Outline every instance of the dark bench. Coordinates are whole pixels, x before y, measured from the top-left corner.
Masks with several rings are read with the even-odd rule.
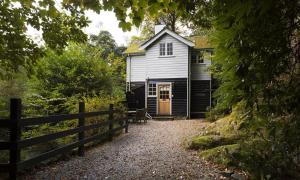
[[[142,120],[145,124],[147,121],[147,119],[146,114],[147,110],[143,108],[144,109],[137,109],[134,111],[130,110],[132,111],[128,111],[128,119],[132,121],[130,122],[142,122]]]

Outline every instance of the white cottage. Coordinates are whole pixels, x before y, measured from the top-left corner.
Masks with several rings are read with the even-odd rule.
[[[160,116],[164,115],[171,116],[180,116],[188,118],[193,117],[202,117],[209,106],[211,106],[212,78],[208,70],[211,63],[211,57],[214,50],[208,44],[205,37],[195,36],[189,39],[185,38],[161,25],[155,26],[155,35],[147,41],[138,46],[133,44],[124,52],[127,54],[126,65],[127,63],[126,76],[126,90],[135,96],[137,104],[137,108],[147,108],[149,114],[153,116]]]

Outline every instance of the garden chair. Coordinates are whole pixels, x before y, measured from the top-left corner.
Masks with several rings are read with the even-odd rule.
[[[137,122],[141,122],[143,119],[145,123],[145,116],[144,109],[136,109],[136,114],[135,121]]]

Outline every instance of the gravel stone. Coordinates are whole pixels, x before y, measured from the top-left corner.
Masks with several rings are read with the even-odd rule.
[[[130,124],[129,129],[129,133],[124,133],[119,136],[114,138],[113,141],[91,148],[87,151],[84,157],[74,156],[70,160],[57,162],[43,168],[38,168],[29,174],[21,176],[21,179],[37,179],[41,180],[46,179],[86,179],[90,180],[95,179],[119,180],[134,179],[226,179],[217,167],[203,160],[197,156],[197,152],[184,149],[182,143],[184,140],[200,133],[207,124],[199,120],[185,120],[163,121],[152,121],[145,124]]]

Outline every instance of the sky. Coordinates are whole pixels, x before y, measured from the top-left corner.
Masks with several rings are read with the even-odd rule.
[[[86,15],[91,22],[90,22],[89,26],[83,29],[84,32],[89,35],[94,34],[98,35],[97,34],[101,31],[99,30],[106,30],[110,32],[118,45],[124,45],[126,46],[130,40],[131,37],[135,35],[139,35],[139,31],[137,27],[132,27],[132,30],[129,32],[123,32],[121,28],[119,28],[118,23],[119,23],[114,13],[109,11],[102,11],[98,14],[92,11],[86,11]],[[31,27],[26,27],[28,28],[27,35],[34,41],[39,44],[43,44],[42,38],[42,32],[38,31]]]
[[[84,33],[85,32],[90,35],[91,34],[98,34],[100,30],[106,30],[110,32],[114,38],[118,45],[127,45],[131,37],[131,36],[138,35],[139,33],[138,28],[133,27],[131,31],[129,32],[123,32],[121,28],[119,28],[118,23],[119,23],[114,13],[109,11],[102,11],[98,14],[92,11],[88,11],[87,10],[86,15],[89,19],[91,22],[88,27],[84,29]]]

